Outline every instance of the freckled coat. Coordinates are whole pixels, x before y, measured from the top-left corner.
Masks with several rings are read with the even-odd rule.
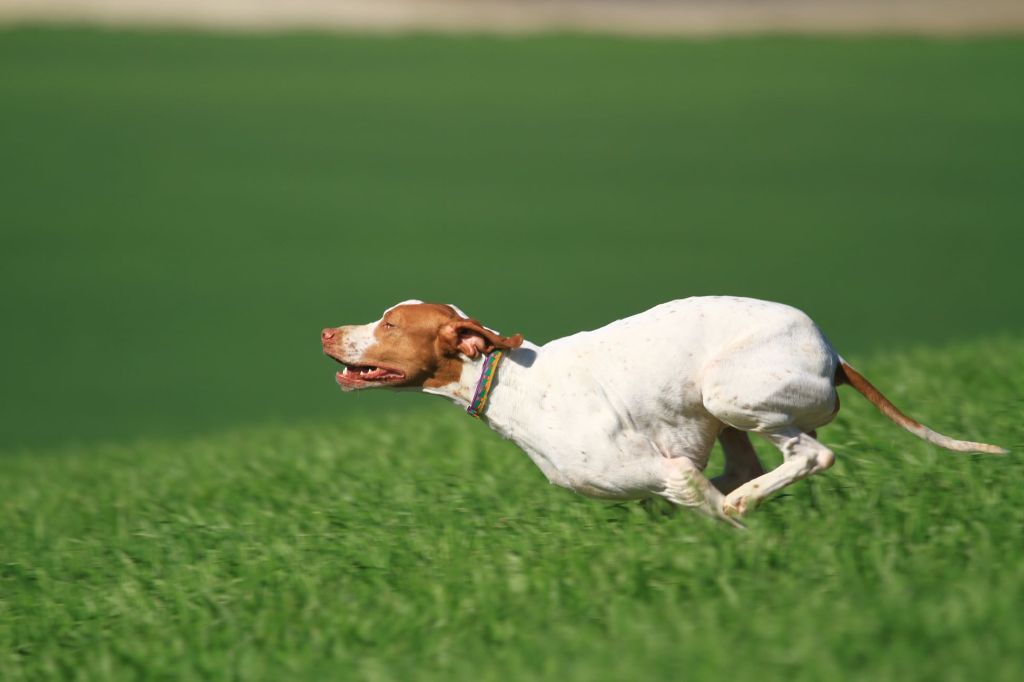
[[[701,297],[669,302],[601,328],[512,352],[510,364],[520,364],[519,356],[531,358],[529,384],[523,387],[516,370],[506,366],[499,378],[504,388],[517,393],[518,402],[531,408],[518,410],[510,425],[496,429],[518,443],[553,482],[597,497],[634,497],[646,494],[662,480],[661,458],[686,456],[701,470],[724,423],[741,430],[755,431],[792,425],[808,432],[832,420],[837,402],[833,380],[839,359],[815,324],[802,312],[781,304],[731,297]]]

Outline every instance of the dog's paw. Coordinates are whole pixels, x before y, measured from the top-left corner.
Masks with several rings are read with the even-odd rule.
[[[736,518],[744,516],[748,511],[748,499],[746,496],[734,497],[730,495],[723,500],[723,511],[726,516],[730,518]]]

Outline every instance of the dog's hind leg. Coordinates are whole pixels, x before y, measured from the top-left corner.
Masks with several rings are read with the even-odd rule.
[[[729,493],[724,499],[724,511],[731,515],[742,515],[757,506],[763,499],[794,482],[829,468],[834,462],[834,453],[828,448],[809,435],[792,427],[762,434],[782,452],[784,459],[783,464],[771,471],[745,483]]]
[[[747,433],[731,427],[726,427],[717,438],[723,447],[725,458],[724,472],[710,481],[721,493],[726,494],[743,484],[765,473],[764,469],[751,442]]]

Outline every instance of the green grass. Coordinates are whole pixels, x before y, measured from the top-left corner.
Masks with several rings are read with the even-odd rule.
[[[376,319],[383,308],[409,296],[456,303],[491,326],[540,342],[643,310],[657,303],[696,294],[734,294],[781,300],[807,310],[845,354],[912,342],[938,342],[1024,329],[1020,279],[1024,40],[1017,38],[930,40],[910,38],[753,38],[689,41],[560,36],[510,38],[214,35],[139,31],[1,29],[0,48],[0,191],[2,195],[0,444],[12,446],[200,433],[244,422],[332,416],[340,410],[315,337],[323,326]],[[404,404],[374,395],[358,404],[389,409]]]
[[[193,440],[165,440],[6,454],[0,495],[0,679],[271,679],[464,680],[554,679],[1017,680],[1024,646],[1024,478],[1021,379],[1024,374],[1024,340],[1007,338],[851,358],[900,405],[938,430],[1014,447],[1009,457],[959,456],[928,446],[893,426],[850,389],[843,389],[843,412],[821,437],[840,454],[837,466],[765,504],[742,533],[687,513],[587,500],[551,486],[516,448],[437,399],[422,397],[420,409],[329,424],[270,426]]]

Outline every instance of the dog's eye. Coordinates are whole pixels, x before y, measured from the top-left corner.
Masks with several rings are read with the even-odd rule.
[[[386,329],[392,329],[396,328],[396,325],[395,325],[390,322],[384,321],[382,326]]]

